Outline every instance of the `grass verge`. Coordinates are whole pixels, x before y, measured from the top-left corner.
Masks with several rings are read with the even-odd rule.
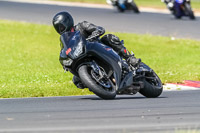
[[[87,89],[81,90],[76,88],[71,81],[72,77],[72,74],[64,72],[58,60],[59,58],[59,35],[54,30],[52,26],[23,23],[1,20],[0,23],[0,64],[0,98],[29,97],[56,96],[82,95],[91,94]],[[125,40],[125,44],[129,50],[134,50],[136,57],[143,58],[141,59],[158,73],[163,83],[170,82],[180,82],[184,80],[200,80],[200,42],[198,41],[176,39],[178,40],[172,40],[168,37],[163,37],[148,35],[141,35],[121,33],[114,33]]]

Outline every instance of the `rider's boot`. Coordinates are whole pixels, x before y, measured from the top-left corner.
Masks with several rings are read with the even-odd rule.
[[[137,66],[141,61],[141,59],[140,58],[136,58],[135,56],[130,54],[128,50],[124,47],[119,54],[120,54],[120,56],[126,60],[128,64],[131,64],[133,66]]]
[[[76,87],[81,89],[88,88],[81,82],[80,78],[74,75],[72,80],[73,82],[76,86]]]

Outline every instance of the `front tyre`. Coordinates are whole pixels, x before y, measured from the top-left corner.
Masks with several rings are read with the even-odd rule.
[[[122,8],[118,6],[117,8],[120,13],[121,11],[121,13],[125,11],[125,9],[122,9]]]
[[[84,84],[94,93],[98,96],[103,99],[114,99],[116,96],[116,90],[112,83],[109,83],[112,81],[101,81],[99,84],[92,76],[92,69],[86,65],[84,65],[79,68],[78,73],[80,78],[83,83]],[[104,84],[105,86],[102,85]],[[103,83],[104,82],[106,83]],[[109,87],[106,87],[107,86]]]
[[[151,98],[155,98],[161,95],[161,94],[163,90],[163,86],[161,81],[157,74],[153,71],[149,73],[146,73],[145,75],[145,79],[143,80],[144,86],[145,87],[141,88],[139,92],[146,97]],[[148,66],[144,64],[147,68]]]

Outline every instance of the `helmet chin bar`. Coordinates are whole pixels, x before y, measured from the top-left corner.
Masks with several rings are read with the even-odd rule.
[[[66,28],[67,30],[66,26],[64,30],[60,30],[62,29],[59,27],[59,31],[60,35],[64,33],[65,31],[66,33]]]
[[[64,33],[65,31],[66,33],[66,29],[62,32],[60,32],[60,35]]]

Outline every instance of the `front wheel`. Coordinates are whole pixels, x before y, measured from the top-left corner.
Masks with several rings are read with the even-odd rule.
[[[78,71],[79,76],[84,85],[86,85],[89,89],[91,91],[101,98],[104,99],[114,99],[116,95],[116,91],[115,87],[109,79],[103,78],[98,78],[99,75],[95,74],[92,68],[87,66],[88,65],[84,65],[80,67]]]
[[[146,97],[151,98],[155,98],[161,95],[161,94],[163,90],[163,86],[161,81],[157,74],[153,71],[146,73],[145,74],[145,79],[143,80],[144,86],[145,87],[141,88],[139,92]],[[146,65],[144,66],[149,68],[148,66],[143,63],[143,65]]]

